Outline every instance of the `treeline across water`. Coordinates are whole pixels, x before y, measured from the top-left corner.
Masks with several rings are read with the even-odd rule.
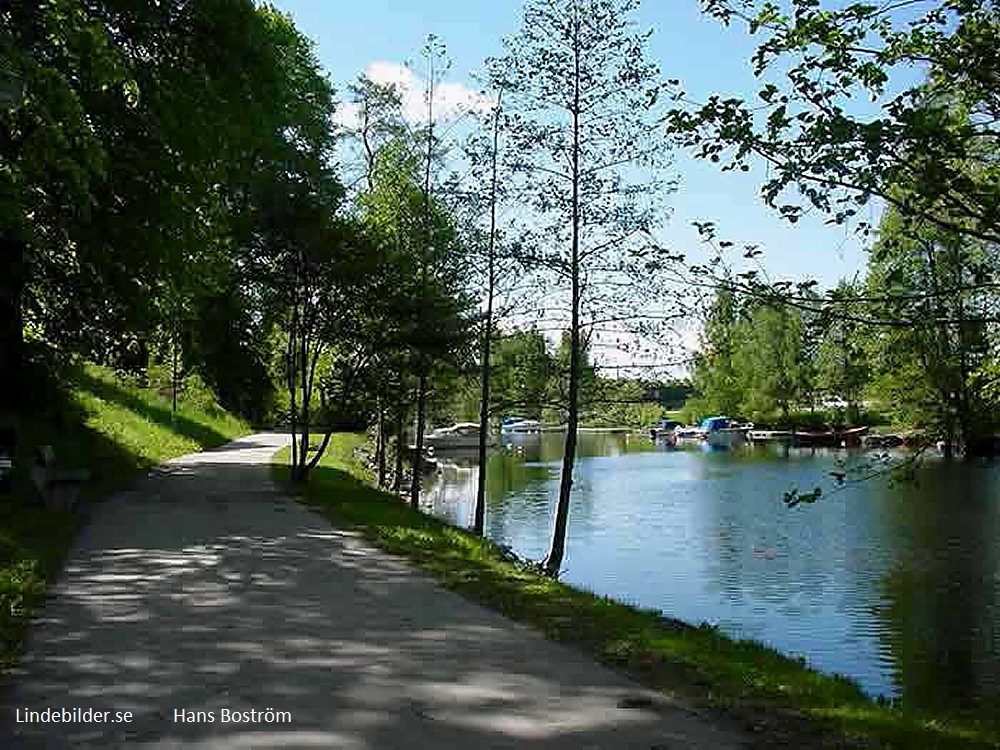
[[[803,284],[793,293],[778,297],[737,277],[714,293],[693,370],[694,395],[684,412],[692,418],[712,412],[744,416],[757,422],[781,427],[829,422],[852,425],[880,422],[923,431],[929,440],[940,440],[950,447],[975,453],[992,451],[998,429],[997,408],[1000,404],[997,315],[1000,298],[992,280],[1000,269],[996,244],[928,225],[904,228],[897,210],[889,209],[882,220],[863,279],[846,280],[822,294]]]
[[[513,329],[498,332],[491,345],[491,425],[494,429],[505,415],[538,420],[548,425],[563,425],[566,419],[566,386],[569,363],[569,335],[564,331],[557,345],[552,342],[537,328],[529,327],[523,330]],[[647,427],[683,406],[691,391],[690,382],[683,378],[670,379],[620,375],[607,368],[594,366],[588,346],[582,351],[580,403],[581,424],[594,427]],[[438,390],[440,396],[433,405],[432,418],[439,423],[477,419],[479,408],[478,372],[469,372],[452,379]]]

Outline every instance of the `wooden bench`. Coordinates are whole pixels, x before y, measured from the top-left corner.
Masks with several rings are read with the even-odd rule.
[[[34,482],[47,507],[62,507],[73,508],[77,503],[81,489],[80,485],[91,477],[87,470],[72,470],[60,469],[57,465],[53,446],[43,445],[36,448],[31,473]]]
[[[12,457],[6,453],[0,453],[0,493],[9,493],[12,489],[12,480],[13,464]]]
[[[0,426],[0,494],[6,494],[12,492],[13,482],[13,459],[16,448],[16,433],[12,428],[5,426]]]

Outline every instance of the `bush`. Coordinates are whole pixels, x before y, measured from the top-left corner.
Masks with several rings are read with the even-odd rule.
[[[211,388],[207,385],[199,374],[193,373],[184,378],[181,385],[180,399],[185,407],[213,415],[219,415],[224,411]]]

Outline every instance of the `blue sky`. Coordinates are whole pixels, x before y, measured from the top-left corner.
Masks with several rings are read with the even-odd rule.
[[[320,61],[339,90],[374,62],[397,64],[416,59],[427,35],[434,32],[446,46],[452,67],[446,81],[475,88],[472,76],[487,56],[501,54],[501,37],[515,33],[520,25],[522,5],[518,2],[484,2],[480,0],[369,0],[364,3],[337,3],[321,0],[279,0],[276,7],[291,14],[300,30],[316,42]],[[678,152],[675,167],[681,183],[678,192],[669,199],[673,215],[661,235],[665,243],[679,252],[699,253],[699,239],[690,221],[715,221],[721,235],[740,244],[755,243],[765,250],[763,265],[774,278],[813,277],[826,287],[841,277],[862,273],[866,258],[861,241],[848,229],[824,226],[824,216],[807,217],[794,226],[779,220],[758,198],[758,188],[766,173],[722,173],[712,164],[697,162]],[[654,29],[648,50],[666,77],[680,79],[691,99],[700,100],[712,92],[750,97],[757,88],[748,63],[755,45],[741,27],[725,27],[700,13],[697,0],[646,1],[636,17],[641,27]]]

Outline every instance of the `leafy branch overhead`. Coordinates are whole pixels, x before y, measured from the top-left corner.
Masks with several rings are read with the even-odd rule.
[[[748,170],[756,160],[768,165],[770,176],[761,189],[764,200],[793,224],[810,206],[829,215],[831,224],[851,224],[866,235],[875,228],[858,218],[859,209],[875,199],[894,205],[902,216],[987,241],[1000,240],[1000,166],[990,157],[1000,133],[1000,92],[995,84],[1000,68],[995,51],[1000,40],[1000,23],[989,1],[947,2],[928,0],[891,4],[854,3],[830,10],[814,0],[793,0],[785,11],[774,3],[703,0],[705,11],[726,24],[741,25],[760,40],[751,63],[761,83],[754,100],[715,94],[703,102],[691,102],[678,80],[664,86],[676,103],[666,119],[667,132],[699,157],[723,164],[723,168]]]

